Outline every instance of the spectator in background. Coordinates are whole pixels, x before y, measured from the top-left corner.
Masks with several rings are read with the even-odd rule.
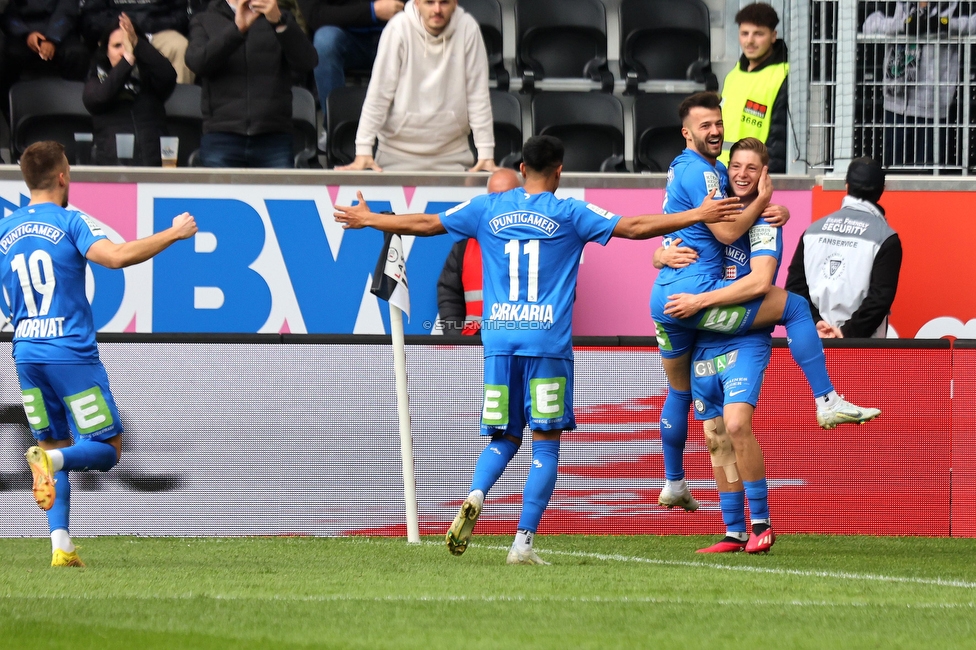
[[[958,45],[950,45],[944,40],[951,35],[970,34],[976,24],[976,16],[971,15],[970,3],[950,2],[894,2],[893,16],[879,10],[868,15],[862,26],[863,34],[907,37],[908,42],[892,43],[886,46],[883,80],[885,116],[884,143],[883,166],[910,167],[935,164],[934,142],[938,132],[942,150],[941,160],[945,160],[949,145],[946,128],[933,129],[933,122],[945,126],[955,100],[960,68]]]
[[[190,23],[190,35],[186,58],[187,65],[202,79],[202,110],[204,119],[200,150],[201,161],[205,167],[293,167],[292,148],[292,86],[296,75],[301,78],[312,70],[317,62],[317,54],[290,12],[280,10],[275,0],[214,0],[205,12],[194,15]]]
[[[177,74],[170,62],[137,31],[127,14],[123,13],[116,24],[105,29],[96,52],[93,68],[84,90],[83,99],[85,106],[92,115],[94,130],[95,164],[104,165],[118,164],[115,135],[119,133],[131,133],[135,135],[133,164],[147,166],[161,166],[159,137],[165,134],[165,101],[173,91],[177,81]]]
[[[335,88],[345,86],[345,70],[354,68],[369,70],[376,56],[380,35],[387,21],[404,9],[404,2],[400,0],[299,0],[299,5],[306,19],[320,61],[313,72],[323,114],[326,112],[328,94]],[[319,142],[319,149],[325,151],[327,133],[323,132]]]
[[[785,173],[787,165],[788,91],[787,77],[789,68],[786,45],[777,38],[776,28],[780,20],[774,8],[767,3],[754,3],[743,8],[735,15],[742,54],[737,64],[726,77],[722,91],[722,111],[727,147],[745,137],[754,137],[765,143],[769,156],[769,173]],[[729,164],[729,149],[725,148],[719,159],[725,164]]]
[[[468,239],[456,243],[452,246],[438,281],[437,290],[440,326],[444,335],[473,335],[479,333],[482,316],[482,263],[480,247],[476,239]],[[487,186],[488,193],[506,192],[521,186],[521,178],[514,170],[507,168],[499,168],[489,178]]]
[[[823,320],[835,327],[843,338],[886,337],[890,309],[895,297],[902,258],[902,247],[897,233],[888,225],[883,208],[878,203],[884,190],[885,174],[877,162],[868,157],[853,160],[847,170],[847,195],[843,200],[841,209],[813,223],[806,231],[798,244],[789,268],[785,289],[808,299],[815,322]]]
[[[4,99],[2,103],[6,106],[9,89],[24,73],[34,76],[59,76],[65,79],[80,81],[84,80],[89,67],[89,53],[78,32],[79,0],[10,0],[2,17],[5,36],[2,71],[0,71],[0,94]]]
[[[120,13],[125,12],[130,18],[145,34],[145,38],[170,61],[177,74],[178,83],[190,84],[194,82],[194,75],[185,64],[185,54],[188,44],[187,40],[189,17],[187,0],[84,0],[81,16],[81,29],[83,37],[91,44],[100,43],[100,39],[107,27],[118,24]]]
[[[487,56],[478,23],[452,0],[411,0],[389,23],[382,33],[356,137],[356,156],[353,162],[338,170],[462,171],[473,163],[468,143],[468,136],[472,131],[479,158],[470,171],[495,171],[493,125],[489,94]],[[376,160],[372,148],[378,140]]]

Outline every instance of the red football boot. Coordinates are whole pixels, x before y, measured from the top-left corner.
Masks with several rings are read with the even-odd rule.
[[[726,537],[717,543],[706,548],[698,549],[695,553],[727,553],[740,552],[747,549],[747,542],[730,537]]]
[[[772,528],[768,528],[759,534],[752,534],[748,542],[745,547],[745,552],[750,553],[764,553],[769,551],[775,541],[776,536]]]

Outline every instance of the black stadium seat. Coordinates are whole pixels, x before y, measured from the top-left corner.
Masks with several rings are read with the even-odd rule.
[[[707,90],[718,90],[718,81],[710,67],[710,29],[708,9],[702,0],[622,0],[620,7],[620,60],[621,74],[626,78],[627,93],[636,92],[638,83],[650,80],[688,80],[705,84]]]
[[[618,98],[609,94],[593,92],[549,92],[540,93],[533,97],[532,108],[534,131],[535,135],[551,135],[561,139],[565,148],[563,167],[565,171],[578,172],[619,172],[626,171],[624,164],[624,121],[623,106]]]
[[[12,86],[9,93],[11,128],[11,157],[15,163],[28,145],[45,140],[55,140],[64,145],[67,158],[73,164],[76,159],[75,133],[92,133],[93,127],[91,117],[82,101],[84,82],[68,81],[57,78],[45,78],[18,82]]]
[[[634,171],[667,172],[671,162],[687,146],[684,137],[681,133],[682,124],[678,116],[678,107],[685,97],[681,94],[655,93],[641,93],[636,96],[634,106]]]
[[[310,91],[302,87],[292,86],[292,119],[294,130],[294,164],[296,168],[320,167],[317,162],[317,131],[315,98]]]
[[[517,0],[515,7],[516,33],[516,70],[523,80],[523,92],[532,92],[536,82],[548,78],[584,79],[599,82],[604,92],[612,92],[613,78],[607,63],[607,31],[605,6],[601,0]]]
[[[510,93],[490,88],[490,95],[493,118],[493,128],[495,145],[494,156],[496,164],[515,169],[521,161],[521,150],[523,141],[522,118],[522,109],[518,98]],[[474,146],[473,136],[469,136],[469,143],[472,151],[477,158],[477,152]]]
[[[189,166],[197,160],[202,134],[202,125],[203,119],[201,105],[201,87],[191,84],[177,84],[173,92],[165,103],[166,123],[169,135],[179,137],[179,143],[177,164],[181,167]]]
[[[479,24],[487,54],[489,66],[490,78],[495,80],[499,90],[505,91],[509,89],[510,75],[503,63],[503,33],[502,10],[498,0],[459,0],[459,4],[463,9],[474,17]]]
[[[328,135],[327,148],[327,156],[329,168],[351,163],[355,157],[355,140],[362,108],[368,88],[364,86],[346,86],[333,89],[327,99],[327,122],[326,127]]]

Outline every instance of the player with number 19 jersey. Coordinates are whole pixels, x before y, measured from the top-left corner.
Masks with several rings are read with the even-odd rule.
[[[579,263],[583,248],[587,242],[607,243],[620,217],[591,204],[573,198],[559,199],[549,192],[530,194],[519,188],[502,193],[479,196],[439,215],[444,228],[457,242],[476,237],[482,250],[484,307],[481,333],[486,357],[497,355],[556,358],[569,360],[573,359],[571,326]]]
[[[84,213],[62,208],[52,203],[24,206],[0,221],[0,280],[9,303],[11,322],[14,328],[13,355],[16,363],[37,364],[86,364],[99,361],[93,321],[85,290],[87,264],[86,253],[93,243],[106,237],[98,224]]]

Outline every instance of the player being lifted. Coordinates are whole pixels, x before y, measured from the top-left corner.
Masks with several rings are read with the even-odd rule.
[[[33,493],[39,507],[47,512],[53,548],[52,566],[84,567],[69,536],[70,471],[107,471],[117,464],[121,453],[122,425],[97,348],[91,308],[86,296],[86,272],[88,260],[115,269],[143,262],[179,240],[188,238],[198,231],[193,216],[185,213],[174,218],[172,227],[145,238],[120,244],[110,241],[95,221],[79,211],[67,210],[70,172],[63,145],[49,140],[28,146],[19,163],[31,196],[29,204],[0,221],[0,275],[14,331],[13,352],[29,427],[39,443],[25,453],[33,475]]]
[[[670,385],[660,419],[666,483],[659,497],[659,505],[695,510],[698,506],[685,484],[682,455],[687,437],[687,416],[691,404],[690,355],[698,330],[735,334],[780,323],[786,326],[790,353],[804,374],[814,394],[819,425],[830,430],[840,424],[869,422],[881,413],[878,409],[854,406],[836,393],[826,369],[824,350],[806,300],[775,286],[759,287],[750,282],[724,280],[725,247],[743,236],[754,222],[742,218],[733,224],[694,224],[665,238],[665,246],[678,237],[699,254],[696,262],[684,268],[663,268],[653,287],[650,304],[663,365]],[[729,182],[726,167],[717,159],[723,148],[724,134],[719,96],[711,91],[690,95],[678,108],[687,147],[673,162],[669,170],[664,209],[666,213],[682,211],[716,189],[722,197]],[[755,214],[754,207],[767,205],[773,189],[764,170],[759,182],[758,195],[746,212]]]
[[[482,195],[440,214],[383,215],[372,213],[360,193],[357,207],[336,207],[335,218],[347,228],[372,227],[385,232],[424,236],[448,233],[457,241],[475,237],[482,249],[484,313],[481,330],[485,357],[481,434],[492,438],[477,461],[470,491],[446,536],[448,549],[457,556],[465,552],[486,495],[520,447],[526,423],[532,432],[532,463],[524,488],[522,509],[516,537],[506,560],[510,564],[546,564],[533,550],[533,538],[552,494],[556,481],[561,431],[574,429],[573,388],[572,312],[580,257],[585,244],[592,241],[605,245],[612,236],[643,240],[699,222],[732,221],[739,212],[738,199],[713,200],[710,194],[699,208],[676,214],[623,218],[580,200],[555,198],[561,175],[564,149],[558,138],[535,135],[524,144],[521,171],[525,181],[524,187],[497,194]]]

